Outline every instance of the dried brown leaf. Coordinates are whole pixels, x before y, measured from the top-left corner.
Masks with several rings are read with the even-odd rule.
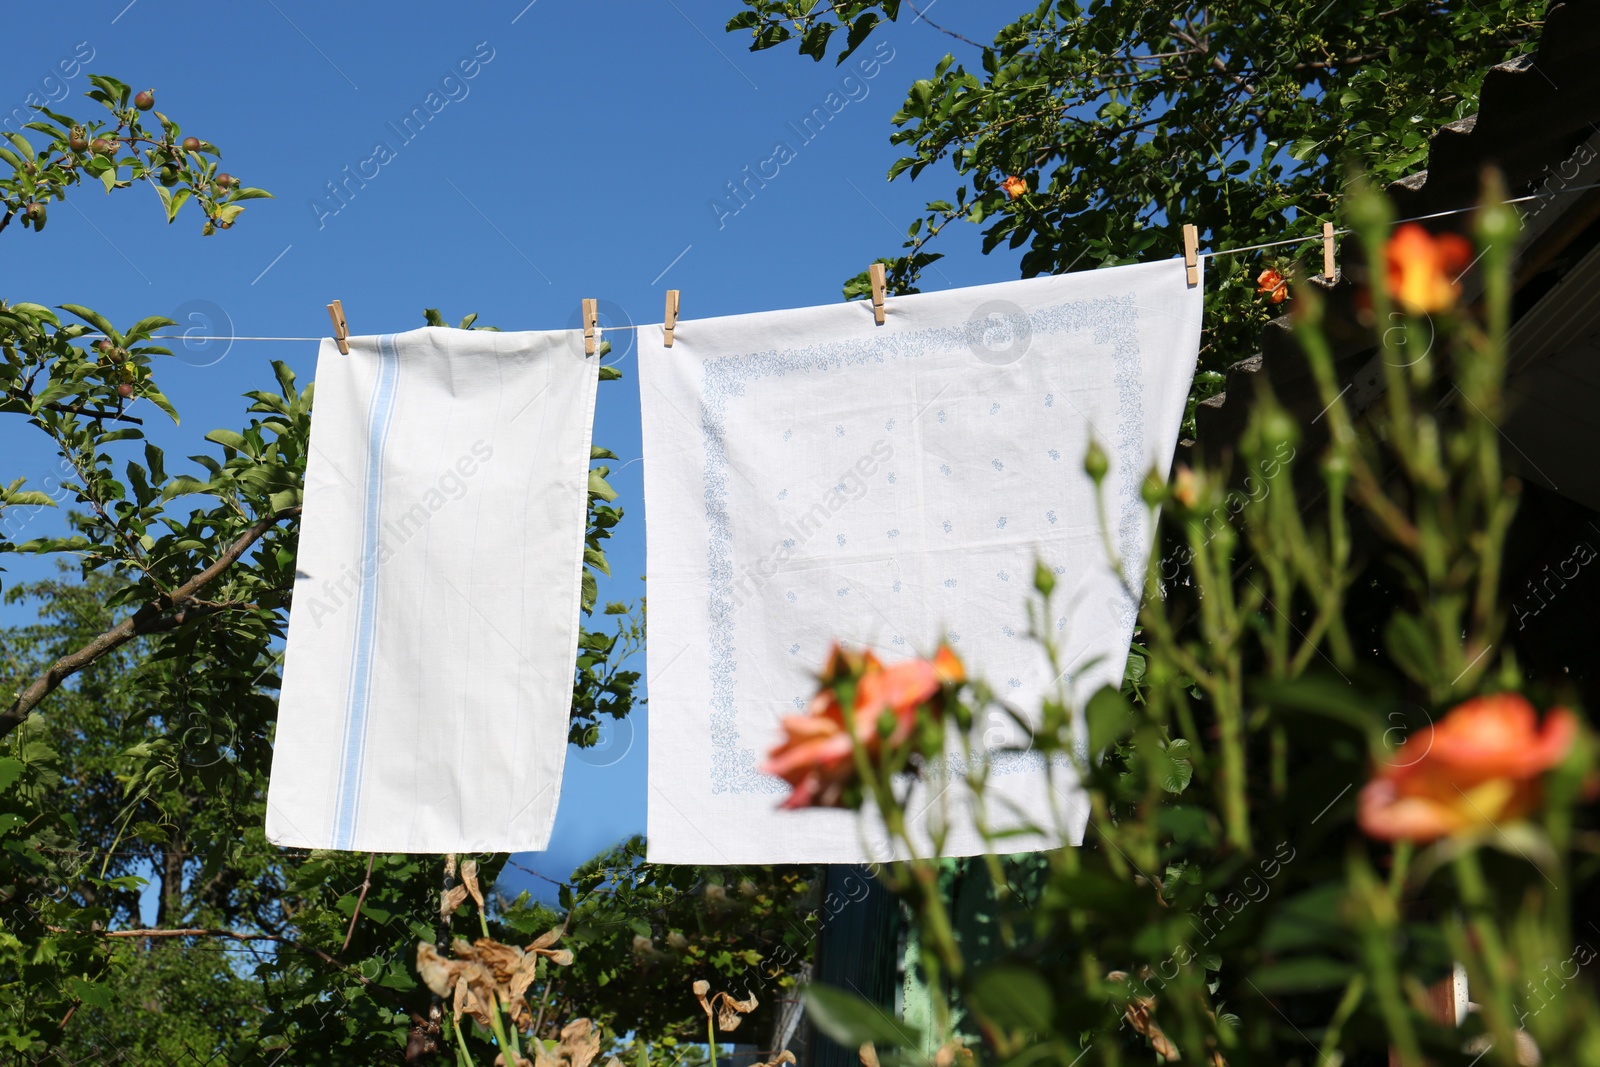
[[[485,908],[485,898],[479,886],[477,875],[478,865],[476,859],[469,859],[462,862],[461,867],[461,880],[481,911]]]
[[[724,992],[716,995],[712,1001],[718,1005],[717,1020],[719,1028],[725,1031],[734,1031],[742,1021],[741,1014],[754,1011],[758,1005],[757,999],[752,996],[745,1000],[738,1000]]]
[[[505,945],[488,938],[480,938],[474,944],[476,958],[489,967],[493,974],[497,985],[509,986],[520,967],[525,953],[518,947]]]
[[[580,1018],[568,1023],[562,1030],[559,1050],[565,1060],[568,1067],[587,1067],[600,1054],[601,1034],[588,1018]]]
[[[418,944],[417,957],[417,969],[424,982],[432,992],[441,997],[446,997],[451,995],[461,965],[440,955],[433,944],[426,942]]]
[[[535,979],[538,959],[537,955],[531,953],[523,955],[519,967],[511,979],[505,997],[505,1002],[509,1005],[515,1027],[520,1030],[528,1030],[533,1026],[534,1018],[526,994]]]
[[[487,1010],[476,995],[465,973],[457,976],[454,992],[453,1009],[455,1019],[458,1023],[465,1015],[486,1026],[490,1025],[490,1018]]]
[[[475,1001],[484,1017],[478,1020],[488,1026],[487,1015],[498,1011],[501,990],[494,978],[493,972],[484,964],[474,961],[466,961],[464,965],[463,974],[467,979]]]
[[[1135,1031],[1149,1040],[1153,1049],[1164,1063],[1180,1059],[1179,1051],[1152,1017],[1156,1004],[1155,998],[1150,996],[1134,996],[1128,1003],[1124,1012],[1124,1018]],[[1110,971],[1106,978],[1111,981],[1127,981],[1128,973],[1121,971]],[[1141,977],[1148,978],[1150,971],[1146,968],[1141,971]]]
[[[535,1067],[563,1067],[563,1061],[559,1051],[559,1044],[555,1042],[547,1042],[533,1037],[530,1042],[535,1060]]]
[[[562,926],[551,929],[540,935],[527,947],[527,951],[532,952],[547,949],[561,938],[563,931]]]
[[[455,912],[466,899],[468,895],[467,890],[459,885],[442,892],[441,897],[440,912],[441,918],[448,918]]]
[[[509,985],[510,995],[513,1001],[522,998],[535,979],[537,972],[538,955],[531,953],[527,953],[521,957],[518,968],[512,976]]]

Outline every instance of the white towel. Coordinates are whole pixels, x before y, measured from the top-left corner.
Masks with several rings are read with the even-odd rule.
[[[1178,260],[889,299],[886,325],[877,328],[866,302],[680,323],[670,350],[654,328],[639,337],[648,520],[649,858],[670,863],[858,863],[888,858],[879,828],[842,810],[778,811],[789,787],[755,769],[781,735],[779,718],[803,711],[832,640],[873,650],[885,662],[929,654],[944,640],[1011,705],[1034,714],[1055,680],[1043,654],[1028,638],[1027,605],[1037,557],[1056,572],[1058,587],[1050,629],[1063,644],[1066,679],[1077,701],[1122,678],[1152,533],[1139,489],[1148,470],[1168,471],[1198,353],[1202,300]],[[977,742],[995,752],[988,809],[992,829],[1039,825],[1048,832],[1002,841],[1004,853],[1080,843],[1088,814],[1069,762],[1058,758],[1054,783],[1023,732],[998,716],[977,725]],[[948,856],[984,852],[963,786],[934,797],[921,788],[910,805],[917,827],[948,804]],[[1083,461],[1091,434],[1111,457],[1104,495],[1109,532],[1134,587],[1131,594],[1111,568]]]
[[[543,849],[549,841],[564,764],[578,630],[587,485],[598,359],[586,358],[577,332],[512,333],[426,328],[393,336],[350,338],[348,356],[325,339],[320,350],[303,516],[266,819],[267,838],[280,845],[380,852],[504,852]]]

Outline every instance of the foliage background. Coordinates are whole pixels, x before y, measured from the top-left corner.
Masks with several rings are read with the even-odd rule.
[[[1020,261],[1024,274],[1169,254],[1177,221],[1200,220],[1209,246],[1239,243],[1316,228],[1314,215],[1342,185],[1339,156],[1351,150],[1380,175],[1398,173],[1416,165],[1416,152],[1432,128],[1472,110],[1475,79],[1486,64],[1521,50],[1535,27],[1538,5],[1509,3],[1477,5],[1415,4],[1395,9],[1353,2],[1320,12],[1276,11],[1243,4],[1208,9],[1217,33],[1207,53],[1139,68],[1175,90],[1169,97],[1145,80],[1123,95],[1100,96],[1080,86],[1103,73],[1127,31],[1105,31],[1105,40],[1071,31],[1072,46],[1030,51],[1031,30],[1061,16],[1049,3],[1023,18],[986,69],[976,49],[922,26],[914,49],[896,25],[879,30],[906,50],[872,84],[871,108],[900,103],[900,86],[931,69],[934,77],[916,83],[902,110],[916,139],[896,151],[854,150],[882,133],[855,111],[838,120],[839,138],[807,147],[790,186],[775,181],[723,228],[713,229],[701,202],[740,176],[740,168],[770,150],[758,139],[727,154],[706,153],[707,167],[672,192],[688,206],[676,230],[639,200],[635,173],[582,175],[581,179],[615,191],[589,195],[614,207],[606,224],[631,241],[630,251],[658,250],[664,267],[683,243],[700,255],[680,254],[681,271],[663,276],[687,289],[689,308],[704,298],[707,311],[823,300],[829,281],[885,248],[885,241],[867,237],[890,212],[912,218],[923,195],[902,179],[886,193],[866,178],[852,193],[842,189],[811,240],[830,246],[825,256],[773,257],[770,248],[794,246],[793,214],[771,207],[794,195],[812,218],[815,200],[799,188],[836,164],[857,175],[862,160],[916,150],[934,166],[918,184],[968,185],[968,194],[941,193],[953,207],[977,204],[984,244],[1006,260],[1009,249],[1028,250]],[[429,897],[437,885],[437,872],[420,862],[391,857],[378,864],[362,910],[372,924],[359,924],[347,952],[343,927],[365,878],[361,857],[273,857],[251,833],[259,825],[258,796],[249,786],[264,765],[266,723],[270,715],[270,623],[260,617],[240,632],[181,630],[169,638],[127,645],[116,660],[100,664],[72,690],[59,693],[40,723],[12,742],[18,767],[5,791],[7,841],[60,850],[9,849],[7,862],[24,864],[18,892],[6,900],[24,907],[21,925],[7,928],[32,940],[4,945],[29,996],[15,1000],[9,1023],[14,1044],[53,1033],[50,1028],[68,1009],[82,1013],[71,1040],[139,1050],[143,1056],[209,1041],[241,1050],[291,1037],[306,1055],[332,1058],[393,1056],[404,1040],[405,1020],[393,1013],[396,998],[420,1006],[403,947],[432,932]],[[600,291],[616,277],[613,252],[590,231],[563,232],[561,212],[524,212],[526,200],[554,203],[569,196],[577,175],[539,176],[543,184],[515,199],[474,170],[454,174],[465,186],[444,210],[417,213],[409,209],[436,196],[435,171],[420,158],[437,152],[431,140],[404,154],[392,170],[359,191],[326,228],[310,230],[303,213],[298,228],[247,238],[256,261],[232,283],[231,293],[247,293],[243,275],[264,266],[249,284],[292,275],[297,296],[238,303],[233,325],[242,333],[290,333],[284,323],[301,322],[306,333],[321,332],[319,301],[309,291],[348,283],[333,249],[359,249],[376,260],[401,251],[396,234],[476,266],[446,279],[444,296],[482,295],[483,280],[498,271],[482,259],[488,241],[521,282],[492,290],[516,315],[490,314],[494,321],[523,323],[540,262],[570,265],[561,287],[588,286],[540,301],[540,312],[560,322],[579,295]],[[210,126],[236,130],[242,115],[257,135],[244,150],[252,181],[303,201],[339,175],[356,142],[338,139],[339,123],[303,123],[351,70],[363,81],[379,76],[393,102],[422,96],[432,76],[397,80],[393,72],[431,70],[456,59],[438,47],[425,51],[414,43],[379,75],[370,59],[341,50],[312,76],[317,85],[305,93],[283,85],[269,64],[240,66],[236,57],[207,57],[195,79],[180,84],[191,99],[203,99]],[[124,289],[156,256],[187,284],[215,266],[215,252],[182,250],[119,220],[139,212],[109,212],[80,195],[74,201],[95,209],[79,223],[76,207],[53,211],[50,235],[7,233],[8,262],[30,264],[25,277],[8,279],[8,300],[23,295],[19,281],[33,282],[50,303],[79,299],[107,307],[84,291],[45,296],[69,280],[107,298],[117,310],[135,302]],[[47,608],[40,623],[23,622],[6,635],[8,678],[27,676],[27,668],[109,620],[122,587],[115,582],[73,590],[48,571],[32,570],[9,603],[43,602]],[[159,921],[250,930],[252,936],[285,937],[346,961],[335,964],[281,942],[198,942],[190,953],[155,944],[106,957],[97,938],[46,929],[92,921],[133,925],[140,895],[127,876],[147,866],[162,875],[154,903]],[[1249,353],[1264,310],[1243,281],[1256,267],[1239,257],[1231,275],[1212,274],[1212,331],[1207,359],[1213,369]],[[617,906],[652,929],[646,936],[629,921],[594,939],[594,974],[573,973],[572,997],[597,990],[608,965],[626,971],[617,950],[634,936],[666,939],[688,915],[646,892]],[[505,154],[495,167],[513,174],[539,173],[537,146],[504,136],[504,111],[461,100],[437,121],[462,122],[455,137]],[[838,83],[839,73],[770,75],[741,56],[722,62],[703,51],[700,62],[673,67],[686,85],[705,79],[706,64],[742,93],[747,72],[786,79],[788,114],[803,113]],[[463,21],[476,22],[521,65],[540,58],[560,70],[562,29],[592,31],[584,23],[549,23],[530,47],[505,13],[469,7]],[[684,108],[689,126],[679,140],[708,142],[729,124],[729,109],[784,137],[783,110],[751,109],[747,97],[731,103],[725,87],[712,89],[700,110]],[[996,265],[970,254],[980,237],[969,226],[942,230],[941,245],[970,253],[922,266],[942,284],[991,279]],[[664,34],[699,49],[707,42],[687,15],[613,41],[621,66],[672,51],[651,47]],[[755,940],[729,939],[726,930],[706,930],[705,963],[726,972],[737,952],[761,951],[773,942],[758,925]],[[268,428],[263,439],[215,436],[211,456],[246,469],[264,462],[263,446],[278,433]],[[307,14],[295,8],[279,22],[243,24],[237,31],[277,47],[304,48],[293,19]],[[295,386],[285,367],[276,386],[254,400],[258,415],[273,419],[274,396],[287,393],[290,483],[295,459]],[[236,975],[232,963],[243,969],[260,964],[268,981],[262,999],[246,1008],[228,995]],[[1130,20],[1156,50],[1171,10],[1105,8],[1105,13]],[[775,265],[760,291],[729,283],[729,266],[754,254]],[[160,35],[188,30],[146,25],[141,45],[104,46],[108,56],[147,62]],[[574,144],[590,132],[580,121],[566,116],[541,119],[542,140]],[[350,40],[359,13],[329,13],[312,27],[318,40]],[[1080,111],[1047,109],[1045,119],[1030,113],[1030,94],[1074,92],[1086,102]],[[941,153],[973,136],[978,122],[994,125],[951,179]],[[269,594],[290,562],[275,545],[252,565]],[[1025,174],[1039,191],[1014,204],[1001,201],[994,182],[1012,172]],[[950,3],[937,14],[942,24],[965,16],[980,24],[996,22],[994,7]],[[201,90],[208,76],[214,85],[241,77],[255,94],[219,103]],[[755,919],[767,908],[797,907],[806,890],[791,881],[785,893],[748,906]],[[407,105],[346,114],[344,125],[375,129]],[[245,373],[238,358],[226,366],[254,391],[270,384],[268,369],[257,359]],[[152,475],[157,465],[136,446],[114,447],[119,479],[130,456]],[[634,283],[640,320],[652,316],[660,286]],[[359,332],[367,307],[376,323],[386,303],[374,293],[367,304],[346,298]],[[628,88],[601,87],[613,115],[633,108]],[[841,5],[852,20],[869,13],[900,14],[896,4]],[[13,448],[7,450],[35,472],[50,469],[31,446]],[[127,1026],[125,1008],[136,1002],[161,1025]],[[287,96],[300,101],[299,114],[269,114],[267,102]],[[472,98],[512,70],[487,64]],[[258,211],[225,239],[242,238],[279,203]],[[203,412],[221,408],[214,390],[190,392]],[[902,287],[914,284],[916,264],[901,264],[895,276]],[[940,69],[936,57],[948,45],[963,57]],[[916,237],[950,213],[935,205]],[[292,255],[298,240],[301,254],[282,262],[293,270],[277,273],[275,254]],[[757,14],[783,14],[781,4],[750,4]],[[633,971],[675,976],[673,968],[660,963]],[[392,226],[396,210],[414,221],[412,231]],[[425,297],[407,294],[407,320]],[[651,999],[636,989],[620,1002],[643,1003]],[[289,487],[281,482],[263,488],[262,500]],[[290,143],[298,148],[274,156],[269,145]],[[640,141],[659,134],[647,124],[636,131]],[[12,251],[24,237],[30,260]],[[64,241],[65,259],[45,250]],[[265,615],[280,605],[257,598]],[[487,306],[476,300],[454,300],[454,306]],[[184,427],[184,449],[199,447]],[[63,884],[72,886],[70,896],[53,900]],[[1032,151],[1039,144],[1058,146],[1045,154]],[[809,45],[813,54],[828,50],[824,42]],[[84,257],[96,266],[89,274],[81,270]],[[670,1019],[661,1021],[661,1033],[671,1035]],[[493,245],[495,230],[510,249]],[[264,1021],[261,1004],[277,1009]],[[173,394],[186,411],[181,385]],[[49,803],[64,793],[72,804]],[[98,224],[110,233],[90,238]],[[163,81],[163,105],[172,85]],[[592,214],[577,213],[586,228]],[[207,422],[237,422],[219,415]]]

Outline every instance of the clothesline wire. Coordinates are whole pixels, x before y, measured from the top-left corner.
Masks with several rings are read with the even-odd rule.
[[[1223,256],[1322,241],[1321,233],[1306,236],[1198,253],[1197,258],[1202,260]],[[1600,182],[1581,186],[1569,187],[1549,192],[1536,193],[1497,202],[1502,205],[1513,205],[1560,195],[1600,189]],[[204,336],[199,343],[216,342],[251,341],[298,342],[325,340],[321,337]],[[1469,207],[1447,210],[1395,220],[1395,225],[1431,220],[1463,214],[1478,210],[1481,204]],[[637,331],[643,325],[659,326],[652,323],[620,326],[599,326],[599,333]],[[188,336],[154,335],[149,340],[168,340],[191,341],[196,339]],[[1353,231],[1348,229],[1334,230],[1334,236],[1346,235]],[[91,334],[87,337],[104,337],[104,334]]]
[[[1321,241],[1322,234],[1306,236],[1202,253],[1197,257],[1203,259],[1270,248]],[[1586,185],[1562,189],[1552,193],[1537,193],[1501,201],[1501,205],[1514,205],[1555,195],[1600,189],[1600,182]],[[1454,209],[1395,220],[1396,225],[1453,216],[1478,210],[1478,206]],[[1333,231],[1336,236],[1348,235],[1352,231],[1347,228]]]

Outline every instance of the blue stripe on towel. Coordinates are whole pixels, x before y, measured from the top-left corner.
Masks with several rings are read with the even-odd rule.
[[[378,374],[370,400],[367,421],[367,453],[363,487],[364,499],[356,624],[342,744],[333,848],[350,850],[357,822],[363,772],[377,610],[384,450],[391,423],[400,368],[394,335],[383,335],[378,340]]]

